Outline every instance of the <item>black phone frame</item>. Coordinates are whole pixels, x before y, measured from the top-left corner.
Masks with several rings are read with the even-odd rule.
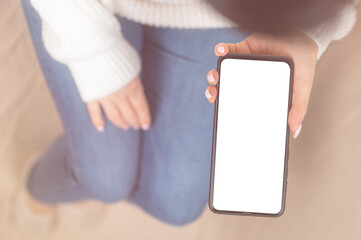
[[[280,212],[276,214],[265,213],[251,212],[228,211],[222,210],[218,210],[213,207],[213,198],[214,182],[216,146],[217,138],[218,110],[218,98],[220,91],[220,85],[221,81],[220,78],[216,86],[218,94],[214,104],[213,136],[212,141],[211,171],[210,175],[209,198],[208,205],[211,211],[217,214],[238,215],[246,216],[267,217],[280,217],[284,213],[286,204],[286,194],[287,186],[288,170],[289,148],[289,140],[290,130],[288,124],[289,111],[290,111],[292,103],[292,94],[294,74],[294,65],[293,61],[289,58],[284,56],[260,55],[240,54],[234,53],[230,53],[226,55],[219,57],[217,63],[217,70],[220,77],[221,69],[221,62],[226,59],[241,59],[250,60],[273,61],[284,62],[288,64],[290,68],[290,77],[288,105],[287,117],[286,132],[286,136],[284,168],[283,189],[282,194],[282,204]]]

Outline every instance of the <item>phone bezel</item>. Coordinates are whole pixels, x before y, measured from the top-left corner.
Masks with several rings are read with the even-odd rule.
[[[284,168],[283,188],[282,195],[282,203],[281,210],[277,214],[250,212],[229,211],[223,210],[218,210],[213,207],[213,193],[214,183],[215,159],[217,136],[218,112],[218,96],[214,103],[214,110],[213,131],[212,146],[211,167],[210,182],[209,195],[209,199],[208,204],[211,211],[217,214],[221,214],[238,215],[247,216],[270,217],[280,217],[285,211],[288,170],[289,146],[289,136],[290,130],[288,124],[286,124],[286,136]],[[217,70],[220,77],[221,69],[221,64],[223,60],[228,59],[241,59],[252,60],[273,61],[284,62],[288,64],[290,68],[290,77],[288,105],[287,118],[288,120],[289,113],[292,103],[292,95],[294,72],[294,66],[293,62],[290,58],[283,56],[259,55],[240,54],[232,53],[227,54],[227,55],[219,57],[217,63]],[[217,91],[219,95],[220,92],[220,87],[221,79],[216,85]]]

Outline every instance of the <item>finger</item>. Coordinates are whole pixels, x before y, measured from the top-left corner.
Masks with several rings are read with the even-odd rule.
[[[91,101],[93,102],[89,102],[86,104],[89,115],[93,125],[94,125],[99,132],[103,132],[104,130],[104,125],[105,127],[104,121],[102,116],[100,104],[96,101]]]
[[[127,98],[123,99],[125,100],[113,102],[116,104],[120,111],[125,121],[131,126],[135,129],[138,130],[139,128],[139,120],[136,113],[131,104],[129,99]]]
[[[108,119],[116,126],[125,130],[129,127],[128,126],[121,113],[115,104],[108,100],[103,100],[101,103],[105,113]]]
[[[213,69],[209,71],[207,75],[207,79],[208,83],[212,85],[216,85],[218,83],[219,75],[217,70]]]
[[[302,122],[304,117],[304,113],[302,113],[306,110],[304,110],[298,106],[292,106],[291,110],[290,110],[288,122],[290,129],[293,134],[293,138],[296,139],[300,132],[302,127]]]
[[[138,120],[140,125],[143,130],[148,130],[151,124],[151,119],[149,107],[148,102],[145,95],[143,90],[139,89],[133,96],[129,97],[129,100],[131,104],[137,115]]]
[[[223,56],[227,54],[228,54],[229,51],[228,44],[224,43],[218,43],[215,47],[214,51],[216,56]]]
[[[205,95],[207,99],[210,103],[214,103],[214,102],[217,97],[217,90],[215,86],[210,86],[206,89],[205,94]]]
[[[308,105],[313,83],[313,76],[309,77],[301,80],[295,79],[294,83],[292,101],[292,106],[289,115],[288,123],[289,123],[290,130],[292,131],[294,140],[298,136],[301,130],[303,121],[307,112]]]
[[[229,53],[251,54],[252,54],[252,49],[251,49],[247,39],[246,39],[242,41],[237,43],[221,43],[217,44],[215,48],[215,52],[216,56],[223,56]]]

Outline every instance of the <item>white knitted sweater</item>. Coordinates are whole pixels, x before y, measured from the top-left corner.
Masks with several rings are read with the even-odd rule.
[[[141,67],[140,57],[132,46],[121,34],[121,27],[114,14],[118,14],[128,19],[144,24],[162,27],[185,28],[211,28],[236,26],[233,22],[218,12],[207,2],[203,0],[30,0],[33,6],[39,13],[43,21],[43,37],[45,45],[52,57],[68,66],[72,74],[82,98],[86,102],[106,96],[123,87],[139,74]],[[323,24],[312,29],[302,30],[307,34],[318,44],[319,48],[318,56],[320,57],[331,41],[344,37],[351,29],[354,24],[356,16],[354,5],[345,7],[343,11],[330,22]]]

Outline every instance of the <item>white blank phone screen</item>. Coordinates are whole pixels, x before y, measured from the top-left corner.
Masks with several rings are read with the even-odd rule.
[[[217,210],[276,214],[281,211],[282,203],[287,122],[288,105],[289,99],[290,67],[287,63],[278,61],[249,60],[239,59],[225,59],[221,62],[217,136],[215,163],[215,168],[213,198],[213,207]]]

